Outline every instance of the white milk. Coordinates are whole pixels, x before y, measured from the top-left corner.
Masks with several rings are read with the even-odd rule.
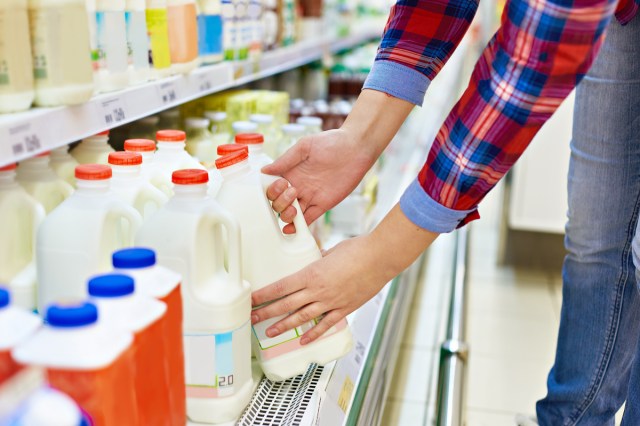
[[[90,39],[92,54],[92,63],[96,88],[97,92],[108,92],[123,89],[128,85],[128,55],[127,36],[125,18],[125,0],[87,0],[87,10],[89,18]]]
[[[79,164],[108,164],[108,157],[110,153],[115,151],[109,144],[109,131],[105,131],[84,139],[71,152],[71,154]]]
[[[171,182],[166,179],[166,175],[161,173],[159,170],[159,166],[153,161],[155,156],[156,146],[156,142],[149,139],[129,139],[124,142],[124,150],[127,152],[136,152],[142,154],[143,160],[141,167],[141,174],[143,178],[162,191],[165,195],[170,196],[173,192],[173,186]]]
[[[35,84],[35,103],[41,106],[53,106],[84,103],[91,98],[94,88],[87,15],[85,0],[29,0],[29,13]]]
[[[20,162],[17,172],[17,180],[24,189],[39,202],[43,205],[47,214],[52,211],[68,197],[72,194],[74,190],[72,186],[57,175],[50,164],[49,151],[34,157]]]
[[[305,135],[306,129],[304,125],[292,123],[281,126],[282,136],[277,145],[277,151],[278,153],[276,157],[280,156],[298,142],[299,139]]]
[[[321,258],[321,254],[305,222],[302,214],[297,214],[294,221],[296,233],[288,237],[282,233],[276,216],[266,195],[266,188],[275,178],[270,176],[262,175],[251,169],[244,152],[221,158],[216,162],[224,180],[216,198],[240,223],[242,234],[242,247],[243,277],[250,282],[254,291],[264,287],[303,268],[313,262]],[[304,373],[310,363],[326,364],[346,354],[352,348],[352,337],[345,319],[333,327],[321,338],[310,344],[303,346],[299,344],[301,335],[315,324],[316,320],[273,338],[266,337],[266,329],[284,317],[277,317],[254,325],[254,350],[264,372],[269,379],[279,381]],[[300,211],[296,201],[293,205]]]
[[[184,169],[204,169],[204,167],[194,158],[189,155],[186,150],[186,133],[178,130],[161,130],[156,133],[157,145],[157,150],[154,156],[155,177],[153,182],[155,186],[159,187],[168,196],[172,196],[172,191],[167,192],[166,188],[171,188],[171,176],[174,171]]]
[[[58,176],[71,185],[75,187],[75,168],[78,164],[74,157],[69,154],[68,150],[68,146],[65,146],[58,148],[52,150],[50,154],[50,164],[52,168]]]
[[[31,310],[35,308],[36,298],[36,271],[34,258],[36,230],[45,217],[45,209],[19,185],[15,181],[15,165],[0,168],[0,236],[0,282],[7,284],[12,294],[14,305]]]
[[[146,82],[151,78],[151,70],[149,61],[150,45],[149,39],[147,32],[145,0],[126,0],[125,20],[126,24],[126,33],[128,52],[129,83],[134,85]]]
[[[269,164],[273,163],[273,159],[265,153],[264,149],[265,141],[263,135],[259,133],[243,133],[235,135],[235,143],[247,146],[249,155],[249,163],[251,168],[259,172],[261,168]]]
[[[132,152],[114,152],[109,155],[109,163],[112,168],[113,174],[111,182],[111,189],[116,195],[121,200],[135,208],[142,216],[144,220],[149,217],[163,206],[168,201],[168,197],[161,191],[144,178],[141,172],[141,167],[143,160],[141,154]]]
[[[133,245],[133,235],[142,222],[141,216],[134,208],[123,202],[110,190],[111,168],[105,165],[81,165],[76,168],[77,190],[43,221],[37,233],[36,258],[39,284],[38,289],[38,306],[40,311],[50,303],[82,299],[86,297],[86,279],[96,273],[106,272],[111,269],[111,253],[117,249]]]
[[[208,172],[199,170],[182,170],[174,173],[175,195],[161,210],[144,224],[137,237],[137,243],[151,247],[156,251],[160,264],[180,273],[183,278],[182,292],[184,311],[184,341],[187,390],[187,414],[190,419],[197,422],[215,423],[236,420],[250,400],[252,395],[250,319],[251,306],[249,285],[241,278],[240,237],[237,222],[207,195]],[[224,265],[223,227],[228,237],[228,273]]]
[[[213,135],[214,145],[218,146],[223,144],[227,144],[231,142],[231,136],[228,129],[227,120],[227,113],[219,111],[205,111],[204,116],[210,120],[211,124],[210,130]]]
[[[186,151],[204,165],[212,165],[217,157],[216,154],[216,146],[213,140],[213,136],[209,131],[209,127],[210,123],[208,119],[204,118],[189,117],[185,119],[185,126],[187,133]]]
[[[0,69],[0,113],[14,112],[28,109],[33,101],[34,97],[34,90],[33,71],[28,17],[27,0],[5,0],[0,3],[0,61],[3,65]]]
[[[296,121],[296,123],[305,126],[305,132],[307,135],[314,134],[322,132],[323,121],[320,117],[310,116],[300,116]]]
[[[277,150],[277,145],[279,138],[275,128],[273,115],[265,114],[252,114],[249,118],[251,122],[255,122],[258,126],[257,134],[258,132],[264,136],[264,152],[271,158],[276,158],[278,153]]]

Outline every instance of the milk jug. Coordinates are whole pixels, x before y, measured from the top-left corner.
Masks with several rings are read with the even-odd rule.
[[[245,133],[254,133],[258,131],[258,124],[250,121],[236,121],[232,123],[232,127],[234,138],[236,134]]]
[[[280,140],[277,145],[278,156],[281,155],[298,142],[298,140],[304,136],[306,131],[306,127],[301,124],[292,123],[281,126],[282,136]]]
[[[36,261],[39,280],[38,293],[38,305],[40,312],[52,302],[64,302],[78,300],[86,297],[86,279],[93,274],[111,270],[111,253],[118,249],[131,246],[135,232],[142,222],[141,216],[134,208],[123,202],[110,190],[111,168],[105,165],[81,165],[76,168],[77,191],[50,214],[46,218],[37,231]]]
[[[125,18],[126,28],[126,36],[128,52],[128,61],[129,83],[133,85],[140,84],[148,81],[151,76],[151,72],[149,60],[150,44],[147,33],[146,12],[145,0],[126,0]]]
[[[274,161],[264,151],[264,138],[262,134],[258,133],[243,133],[235,135],[235,143],[247,146],[249,155],[249,164],[254,170],[259,171],[266,165],[270,164]]]
[[[166,174],[161,173],[160,168],[157,163],[153,162],[156,149],[156,142],[148,139],[129,139],[124,142],[124,150],[127,152],[136,152],[141,154],[143,159],[141,167],[141,174],[143,178],[162,191],[166,196],[171,196],[173,192],[173,187],[171,182],[166,179]]]
[[[28,109],[33,101],[34,97],[34,85],[27,4],[27,0],[6,0],[0,3],[0,61],[3,65],[0,69],[0,113],[14,112]]]
[[[53,149],[50,154],[50,165],[57,175],[66,182],[75,187],[75,168],[78,164],[74,157],[71,156],[68,151],[68,146],[65,145],[59,148]]]
[[[219,111],[206,111],[204,115],[210,120],[211,124],[210,130],[213,135],[214,145],[218,146],[222,144],[227,144],[231,142],[231,137],[228,129],[227,118],[227,113]]]
[[[139,425],[171,425],[169,407],[168,378],[164,360],[166,356],[164,352],[162,320],[166,311],[166,305],[150,297],[134,294],[134,280],[130,276],[119,274],[105,274],[91,278],[88,283],[88,292],[92,302],[97,306],[102,322],[118,330],[133,333],[134,362],[135,366],[133,378]]]
[[[185,119],[185,125],[187,132],[187,136],[186,151],[204,165],[211,165],[212,167],[216,157],[216,146],[214,145],[213,136],[209,131],[209,120],[205,118],[190,117]]]
[[[237,144],[233,143],[235,144],[227,144],[219,145],[217,148],[217,154],[220,156],[226,156],[226,155],[235,153],[241,151],[249,152],[247,145],[241,144]]]
[[[165,355],[164,359],[168,375],[169,406],[173,425],[180,425],[186,422],[186,403],[182,330],[183,309],[181,293],[181,276],[177,273],[156,263],[156,256],[154,251],[146,248],[137,247],[119,250],[113,253],[112,259],[115,272],[131,276],[135,281],[136,293],[154,298],[166,304],[166,313],[161,320],[164,338],[162,344]]]
[[[24,189],[39,202],[42,204],[48,214],[73,193],[73,187],[58,176],[50,165],[50,161],[49,152],[45,152],[34,157],[21,162],[17,170],[17,180]]]
[[[309,135],[318,133],[322,132],[323,121],[320,117],[310,116],[302,116],[297,119],[295,123],[305,126],[305,134]]]
[[[109,144],[109,131],[107,130],[90,137],[83,139],[71,152],[71,154],[79,164],[108,164],[108,157],[110,153],[115,151]]]
[[[182,169],[204,169],[204,167],[195,159],[188,154],[186,150],[186,133],[178,130],[161,130],[156,133],[157,145],[157,150],[154,156],[154,164],[156,176],[153,183],[169,196],[172,196],[172,190],[166,193],[166,187],[171,188],[171,176],[174,171]]]
[[[41,204],[32,197],[20,186],[15,181],[15,164],[0,168],[0,236],[0,282],[7,284],[12,294],[14,305],[30,310],[35,309],[36,297],[36,272],[34,256],[36,231],[45,217],[45,211]]]
[[[101,426],[137,424],[137,409],[135,401],[135,389],[133,385],[134,365],[133,338],[132,334],[109,326],[98,320],[98,310],[93,303],[83,302],[78,304],[68,305],[51,305],[46,312],[46,324],[30,338],[16,348],[12,353],[15,360],[22,364],[38,366],[46,369],[47,380],[52,387],[70,396],[84,411],[90,419],[92,425]]]
[[[91,98],[94,88],[90,49],[88,21],[85,0],[29,0],[29,12],[33,61],[33,72],[36,92],[35,97],[36,104],[42,106],[54,106],[84,103]]]
[[[176,73],[187,73],[200,66],[200,59],[198,55],[198,35],[197,12],[195,0],[167,0],[168,27],[169,41],[172,67]]]
[[[130,152],[139,153],[142,157],[142,165],[143,175],[146,165],[150,165],[153,161],[154,154],[156,149],[156,145],[155,141],[148,139],[127,139],[124,143],[124,152]]]
[[[139,153],[131,152],[114,152],[109,155],[109,164],[111,165],[113,174],[111,184],[111,189],[119,199],[135,208],[141,215],[145,219],[157,211],[163,205],[168,201],[167,196],[143,177],[141,173],[142,157]]]
[[[15,362],[11,355],[11,350],[29,338],[41,326],[42,322],[40,318],[36,315],[11,303],[11,295],[9,289],[0,287],[0,385],[16,373],[22,369],[22,366]]]
[[[276,134],[273,115],[265,114],[253,114],[249,117],[251,122],[255,122],[258,126],[257,134],[258,132],[264,136],[264,152],[271,158],[276,158],[278,153],[277,151],[278,135]]]
[[[10,396],[9,406],[15,401],[15,409],[7,415],[3,415],[6,411],[0,415],[0,425],[39,426],[43,425],[52,426],[83,426],[91,424],[88,417],[84,417],[79,407],[70,397],[43,384],[31,392],[19,393],[16,400],[15,394]],[[4,397],[3,392],[12,392],[13,389],[0,388],[0,399]],[[20,382],[14,383],[8,385],[21,386]],[[24,376],[14,378],[21,382]]]
[[[146,22],[150,46],[149,59],[153,78],[163,78],[168,76],[172,73],[168,29],[167,4],[167,0],[146,0]]]
[[[156,252],[160,264],[180,273],[183,278],[182,292],[184,311],[183,325],[188,417],[195,422],[218,423],[237,419],[250,400],[252,393],[250,319],[251,306],[249,285],[242,280],[240,258],[240,234],[237,222],[207,195],[208,174],[205,170],[178,170],[172,175],[176,194],[161,210],[144,224],[136,239],[138,244],[152,247]],[[223,227],[226,231],[228,243],[228,272],[224,265]]]
[[[281,231],[276,217],[266,196],[266,188],[276,178],[260,174],[250,167],[246,153],[241,151],[218,159],[216,163],[224,179],[217,196],[218,201],[241,223],[243,276],[252,286],[253,292],[297,271],[321,258],[321,254],[301,214],[297,214],[294,221],[297,233],[286,237]],[[284,317],[278,317],[253,325],[254,352],[266,376],[271,380],[280,381],[304,373],[310,363],[326,364],[346,354],[352,348],[352,338],[346,320],[341,321],[318,340],[305,346],[300,345],[301,335],[317,323],[317,319],[273,338],[266,337],[266,329]],[[294,206],[301,211],[296,201]]]

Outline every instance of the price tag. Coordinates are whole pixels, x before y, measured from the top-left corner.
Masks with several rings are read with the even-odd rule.
[[[210,76],[206,74],[202,74],[199,76],[198,85],[198,91],[201,92],[207,92],[213,89],[214,85]]]
[[[161,102],[163,105],[172,104],[176,102],[178,98],[177,90],[176,85],[174,81],[171,81],[160,84],[158,87],[157,85]]]
[[[126,121],[128,116],[128,112],[124,100],[119,97],[115,97],[101,102],[103,113],[104,121],[107,126],[111,127],[116,126]]]
[[[37,131],[33,128],[32,123],[28,122],[26,123],[13,126],[8,129],[11,150],[14,157],[24,157],[41,150],[43,146],[42,143],[41,138]]]

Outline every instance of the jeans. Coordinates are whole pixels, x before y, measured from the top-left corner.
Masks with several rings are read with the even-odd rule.
[[[614,415],[626,399],[623,426],[640,426],[640,294],[638,288],[640,281],[640,231],[637,226],[640,209],[640,17],[636,17],[624,27],[614,19],[610,22],[605,41],[597,58],[589,72],[577,88],[568,183],[569,205],[565,243],[567,251],[563,267],[563,300],[555,363],[548,376],[546,397],[537,403],[537,415],[540,426],[592,425],[605,426],[614,424]]]

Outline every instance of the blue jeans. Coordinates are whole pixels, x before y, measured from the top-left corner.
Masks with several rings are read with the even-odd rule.
[[[627,401],[623,422],[625,426],[640,426],[640,295],[637,287],[640,282],[640,231],[637,226],[640,209],[640,16],[623,27],[614,18],[609,25],[607,37],[593,66],[577,89],[568,183],[569,205],[565,244],[568,253],[563,265],[563,300],[555,363],[548,376],[548,395],[537,403],[537,415],[540,426],[614,425],[614,415],[622,404]]]

